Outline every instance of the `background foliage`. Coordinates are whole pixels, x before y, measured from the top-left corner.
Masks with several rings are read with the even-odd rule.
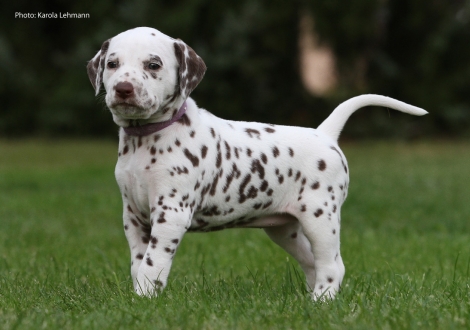
[[[339,102],[360,93],[378,93],[394,97],[427,109],[432,115],[418,119],[388,111],[362,111],[353,117],[345,132],[347,136],[396,136],[411,138],[426,135],[468,136],[470,124],[470,96],[468,92],[470,72],[470,0],[396,0],[392,1],[372,0],[273,1],[261,0],[220,1],[214,0],[151,1],[103,0],[72,2],[60,0],[30,2],[19,0],[2,5],[0,39],[0,95],[2,102],[0,114],[0,136],[44,135],[115,136],[117,130],[101,99],[96,100],[86,74],[85,66],[105,40],[124,30],[138,26],[152,26],[171,36],[181,38],[194,48],[207,64],[208,71],[203,81],[193,94],[199,105],[222,117],[240,120],[249,120],[316,127]],[[338,62],[339,86],[327,96],[317,97],[308,94],[303,87],[299,75],[298,45],[299,17],[308,12],[313,16],[316,30],[322,41],[334,49]],[[90,19],[14,19],[15,12],[33,13],[46,12],[90,13]]]

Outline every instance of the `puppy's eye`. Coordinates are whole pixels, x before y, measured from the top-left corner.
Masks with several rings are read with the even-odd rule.
[[[161,65],[155,62],[151,62],[148,64],[148,68],[151,70],[156,70],[160,68],[161,66]]]
[[[113,61],[109,61],[108,63],[107,61],[107,66],[109,69],[113,69],[117,68],[118,64],[117,62]]]

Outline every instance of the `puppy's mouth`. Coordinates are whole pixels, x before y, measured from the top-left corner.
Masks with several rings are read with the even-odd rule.
[[[120,101],[112,103],[109,107],[115,114],[124,119],[144,119],[148,118],[149,114],[149,110],[134,102],[127,100],[129,101]]]

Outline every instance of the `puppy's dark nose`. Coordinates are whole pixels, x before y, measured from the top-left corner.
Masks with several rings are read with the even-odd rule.
[[[114,88],[118,97],[122,98],[120,99],[125,99],[133,96],[134,94],[134,89],[132,84],[128,82],[119,82]]]

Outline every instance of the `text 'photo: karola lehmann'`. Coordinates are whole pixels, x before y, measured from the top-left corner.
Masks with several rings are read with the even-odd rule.
[[[50,18],[62,18],[60,19],[67,18],[90,18],[90,14],[88,13],[75,13],[63,12],[55,13],[57,12],[43,13],[44,12],[29,13],[15,12],[15,18],[25,19],[29,18],[33,18],[33,19],[37,18],[41,19]]]

